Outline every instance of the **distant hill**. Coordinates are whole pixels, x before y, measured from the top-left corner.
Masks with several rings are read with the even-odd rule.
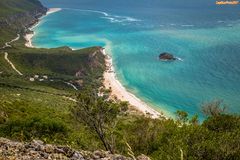
[[[4,46],[2,45],[6,42],[3,41],[10,41],[10,39],[13,39],[17,32],[18,33],[22,33],[26,32],[27,28],[38,21],[38,18],[45,14],[47,10],[38,0],[1,0],[0,3],[0,36],[1,34],[0,41],[0,46]]]
[[[15,14],[28,12],[35,11],[37,9],[42,9],[44,8],[41,3],[37,0],[1,0],[0,3],[0,18],[5,17],[7,17]]]

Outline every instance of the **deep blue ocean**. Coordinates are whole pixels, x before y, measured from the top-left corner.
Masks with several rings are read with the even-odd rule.
[[[200,106],[204,103],[221,98],[228,107],[228,111],[235,113],[239,113],[240,109],[240,5],[236,6],[215,6],[215,0],[186,0],[182,1],[176,0],[123,0],[119,1],[107,0],[41,0],[46,7],[58,7],[63,8],[63,10],[43,18],[39,26],[34,29],[36,34],[33,39],[33,44],[39,47],[57,47],[67,45],[75,49],[93,46],[102,46],[106,48],[108,53],[112,56],[118,79],[128,90],[147,103],[169,115],[173,115],[178,110],[182,110],[186,111],[191,115],[198,113],[203,119]],[[169,52],[182,59],[172,62],[163,62],[158,60],[158,55],[162,52]]]

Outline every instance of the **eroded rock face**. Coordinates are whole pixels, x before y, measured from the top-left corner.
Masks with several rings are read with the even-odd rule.
[[[159,57],[160,60],[168,60],[166,61],[176,60],[176,59],[172,54],[165,52],[164,52],[160,54]]]
[[[2,138],[0,136],[0,160],[2,159],[7,160],[11,159],[18,160],[28,160],[39,159],[43,160],[48,159],[71,160],[134,160],[131,158],[116,154],[112,154],[109,152],[101,150],[93,151],[95,152],[83,151],[78,151],[66,146],[59,146],[48,144],[43,144],[45,143],[39,140],[33,140],[32,142],[26,143],[12,141],[8,139]],[[149,160],[151,159],[144,155],[141,155],[136,158],[138,160]]]

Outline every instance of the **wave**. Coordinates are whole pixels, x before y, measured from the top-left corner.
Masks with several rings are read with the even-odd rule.
[[[103,15],[105,16],[100,18],[102,18],[110,20],[111,23],[115,23],[130,22],[137,22],[142,20],[140,20],[132,17],[126,16],[122,16],[110,14],[106,12],[102,11],[94,10],[78,9],[70,8],[61,8],[63,9],[70,10],[74,10],[86,12],[98,13]]]
[[[136,22],[140,21],[140,20],[130,17],[120,16],[108,15],[110,16],[101,17],[101,18],[110,20],[111,23],[115,23],[130,22]]]
[[[218,20],[220,21],[216,21],[219,23],[224,23],[226,21]]]
[[[96,10],[92,10],[82,9],[68,8],[63,8],[61,9],[68,10],[73,10],[86,12],[90,12],[103,14],[105,16],[109,16],[109,14],[105,12]]]
[[[136,22],[141,21],[141,20],[131,17],[125,16],[121,16],[108,14],[103,17],[100,18],[102,18],[110,20],[111,23],[115,23],[130,22]]]
[[[186,25],[181,25],[181,27],[194,27],[194,25],[184,24]]]
[[[185,61],[183,59],[179,57],[175,57],[176,59],[180,61]]]

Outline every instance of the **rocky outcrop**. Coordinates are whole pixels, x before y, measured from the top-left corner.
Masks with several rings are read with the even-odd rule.
[[[110,153],[106,151],[98,150],[93,152],[85,151],[78,151],[66,146],[59,146],[48,144],[44,144],[42,141],[38,140],[33,140],[32,142],[28,143],[17,142],[9,140],[4,138],[0,138],[0,159],[9,160],[27,160],[42,159],[40,160],[49,159],[70,160],[132,160],[132,158],[131,158],[116,154],[110,154]],[[149,158],[143,155],[140,156],[135,159],[140,160],[150,160]]]
[[[95,47],[95,49],[92,53],[88,55],[88,60],[89,66],[93,71],[96,68],[102,68],[104,71],[105,66],[104,59],[105,57],[102,52],[103,48],[101,47]]]
[[[172,54],[165,52],[164,52],[160,54],[159,57],[160,60],[168,60],[166,61],[176,60],[176,59]]]

